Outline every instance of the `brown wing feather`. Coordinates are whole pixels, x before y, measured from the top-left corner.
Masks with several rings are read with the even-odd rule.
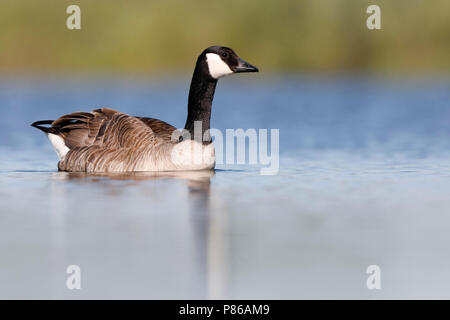
[[[172,141],[172,134],[173,134],[175,130],[176,132],[173,138],[174,141],[178,141],[178,139],[181,134],[175,127],[163,121],[154,118],[136,117],[150,127],[154,133],[163,139],[168,141]]]
[[[53,128],[57,129],[70,150],[64,158],[58,164],[59,170],[68,171],[106,172],[113,171],[134,171],[136,165],[140,164],[149,153],[154,157],[162,156],[168,149],[161,146],[165,140],[155,134],[151,128],[139,119],[111,109],[104,108],[95,110],[91,113],[75,113],[64,116],[53,122]]]
[[[102,144],[106,126],[109,125],[116,111],[110,109],[108,110],[104,109],[95,110],[91,113],[83,112],[78,112],[66,115],[63,116],[53,122],[52,125],[53,130],[57,132],[64,140],[66,146],[70,149],[95,145],[100,145]]]
[[[134,171],[136,167],[149,159],[154,159],[154,163],[158,163],[157,159],[167,157],[171,149],[169,142],[175,142],[179,139],[172,140],[172,135],[176,128],[165,122],[151,118],[143,118],[130,116],[108,108],[103,108],[88,112],[78,112],[65,115],[54,121],[43,121],[32,124],[45,132],[56,134],[63,138],[66,145],[70,150],[58,164],[59,170],[68,171],[105,172],[114,171]],[[51,127],[42,126],[47,125],[51,123]]]
[[[105,132],[110,124],[111,120],[118,112],[114,110],[105,108],[95,110],[91,113],[85,112],[78,112],[62,116],[52,123],[52,127],[60,136],[64,138],[66,146],[70,149],[94,145],[102,145]],[[180,134],[175,127],[163,121],[154,118],[136,117],[152,130],[154,134],[167,141],[172,141],[172,134],[176,131],[175,142]]]

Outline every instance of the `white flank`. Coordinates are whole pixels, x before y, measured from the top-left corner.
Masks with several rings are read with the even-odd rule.
[[[215,151],[213,143],[206,145],[193,140],[185,140],[175,145],[172,151],[171,156],[171,160],[178,170],[198,170],[213,169],[215,165]]]
[[[65,157],[65,156],[70,149],[65,145],[63,138],[62,138],[57,135],[48,133],[48,137],[54,148],[54,149],[60,160]]]
[[[213,78],[218,79],[224,76],[232,74],[233,72],[225,62],[221,59],[219,55],[212,53],[207,53],[206,56],[206,60],[208,65],[209,71],[210,74]]]

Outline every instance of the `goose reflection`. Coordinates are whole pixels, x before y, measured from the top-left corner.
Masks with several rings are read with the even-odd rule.
[[[54,223],[59,226],[63,224],[65,230],[71,229],[61,214],[65,207],[67,212],[71,211],[70,206],[64,205],[64,201],[72,191],[71,182],[82,186],[87,184],[83,190],[88,193],[99,186],[109,197],[107,201],[120,201],[132,190],[146,193],[148,198],[143,202],[160,201],[161,192],[149,192],[140,186],[147,186],[144,181],[161,180],[183,181],[187,187],[187,199],[182,194],[176,193],[171,196],[166,193],[162,192],[171,201],[180,206],[178,210],[182,211],[186,210],[189,215],[179,215],[177,220],[173,220],[173,224],[167,232],[173,232],[175,225],[183,226],[178,236],[187,240],[184,245],[188,259],[178,262],[191,272],[185,284],[189,293],[189,298],[219,298],[223,296],[225,285],[223,277],[226,271],[228,245],[224,241],[221,229],[226,227],[227,223],[226,219],[212,209],[211,201],[214,200],[210,193],[211,183],[211,178],[215,175],[215,171],[155,172],[105,173],[92,174],[69,172],[55,172],[52,177],[54,186],[52,195],[55,199],[55,206]],[[121,243],[129,249],[121,253],[121,259],[126,255],[131,268],[134,261],[138,260],[131,244]],[[55,238],[60,244],[64,239],[64,234],[58,234]],[[151,258],[156,252],[146,252]],[[160,188],[160,184],[155,184],[156,188]],[[142,223],[142,220],[136,221],[134,223]],[[171,256],[170,249],[166,254]],[[150,235],[148,239],[154,239]],[[163,184],[163,188],[167,185]]]
[[[211,178],[215,175],[215,170],[204,170],[200,171],[153,172],[138,172],[116,173],[95,173],[73,172],[58,172],[54,174],[53,179],[56,180],[71,180],[84,182],[88,183],[93,182],[105,182],[109,180],[118,180],[126,182],[127,185],[135,185],[141,181],[164,179],[173,179],[184,180],[189,188],[190,191],[195,192],[209,192],[211,182]]]

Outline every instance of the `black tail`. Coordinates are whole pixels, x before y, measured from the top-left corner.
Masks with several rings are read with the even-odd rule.
[[[44,120],[40,121],[36,121],[30,125],[46,133],[56,133],[55,128],[51,127],[51,124],[55,121],[51,120]],[[50,125],[50,127],[46,127],[42,125]]]

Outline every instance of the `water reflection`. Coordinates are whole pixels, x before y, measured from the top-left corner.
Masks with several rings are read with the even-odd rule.
[[[138,181],[162,179],[178,179],[185,180],[191,191],[209,191],[211,177],[215,174],[214,170],[207,170],[203,171],[195,171],[151,172],[137,172],[115,173],[95,173],[73,172],[58,172],[54,174],[52,178],[56,180],[74,180],[86,182],[103,182],[109,180],[115,180],[128,181],[130,185],[136,185]]]
[[[187,241],[183,246],[187,257],[185,261],[179,261],[180,265],[185,265],[186,270],[193,275],[191,280],[186,283],[186,289],[190,297],[201,298],[219,298],[221,290],[217,287],[224,283],[221,279],[225,261],[223,252],[224,242],[217,229],[219,223],[221,228],[225,227],[222,222],[217,219],[218,214],[212,214],[210,189],[211,185],[211,178],[215,175],[215,171],[188,171],[184,172],[144,172],[122,173],[98,173],[94,174],[61,172],[56,172],[51,176],[52,230],[53,242],[62,245],[71,241],[66,238],[73,228],[67,218],[73,210],[68,203],[73,197],[73,190],[83,195],[96,192],[100,189],[95,185],[101,185],[100,191],[104,196],[98,200],[105,202],[117,202],[116,211],[124,207],[121,199],[131,197],[141,205],[152,206],[167,199],[160,199],[151,189],[146,200],[137,194],[141,192],[147,193],[148,184],[142,184],[146,181],[158,180],[165,181],[183,181],[187,187],[187,198],[172,184],[155,185],[163,188],[168,187],[173,194],[172,201],[183,207],[187,215],[172,215],[172,218],[177,219],[177,224],[182,227],[180,237],[185,236]],[[130,264],[130,269],[134,267],[131,262],[137,260],[136,256],[141,255],[139,251],[135,252],[129,243],[125,254]],[[164,254],[171,255],[170,246],[146,252],[149,261],[157,266],[158,262],[154,262],[151,257],[161,254],[160,250],[170,250]],[[133,217],[130,223],[140,224],[154,221],[150,214],[144,221]],[[67,260],[67,254],[60,251],[57,255],[53,257],[53,261]],[[154,234],[145,238],[148,243],[160,241],[160,236]],[[95,205],[86,201],[81,207],[90,209]],[[122,259],[124,255],[119,250],[116,257]],[[175,230],[166,230],[170,233]],[[64,181],[76,183],[63,183]]]

